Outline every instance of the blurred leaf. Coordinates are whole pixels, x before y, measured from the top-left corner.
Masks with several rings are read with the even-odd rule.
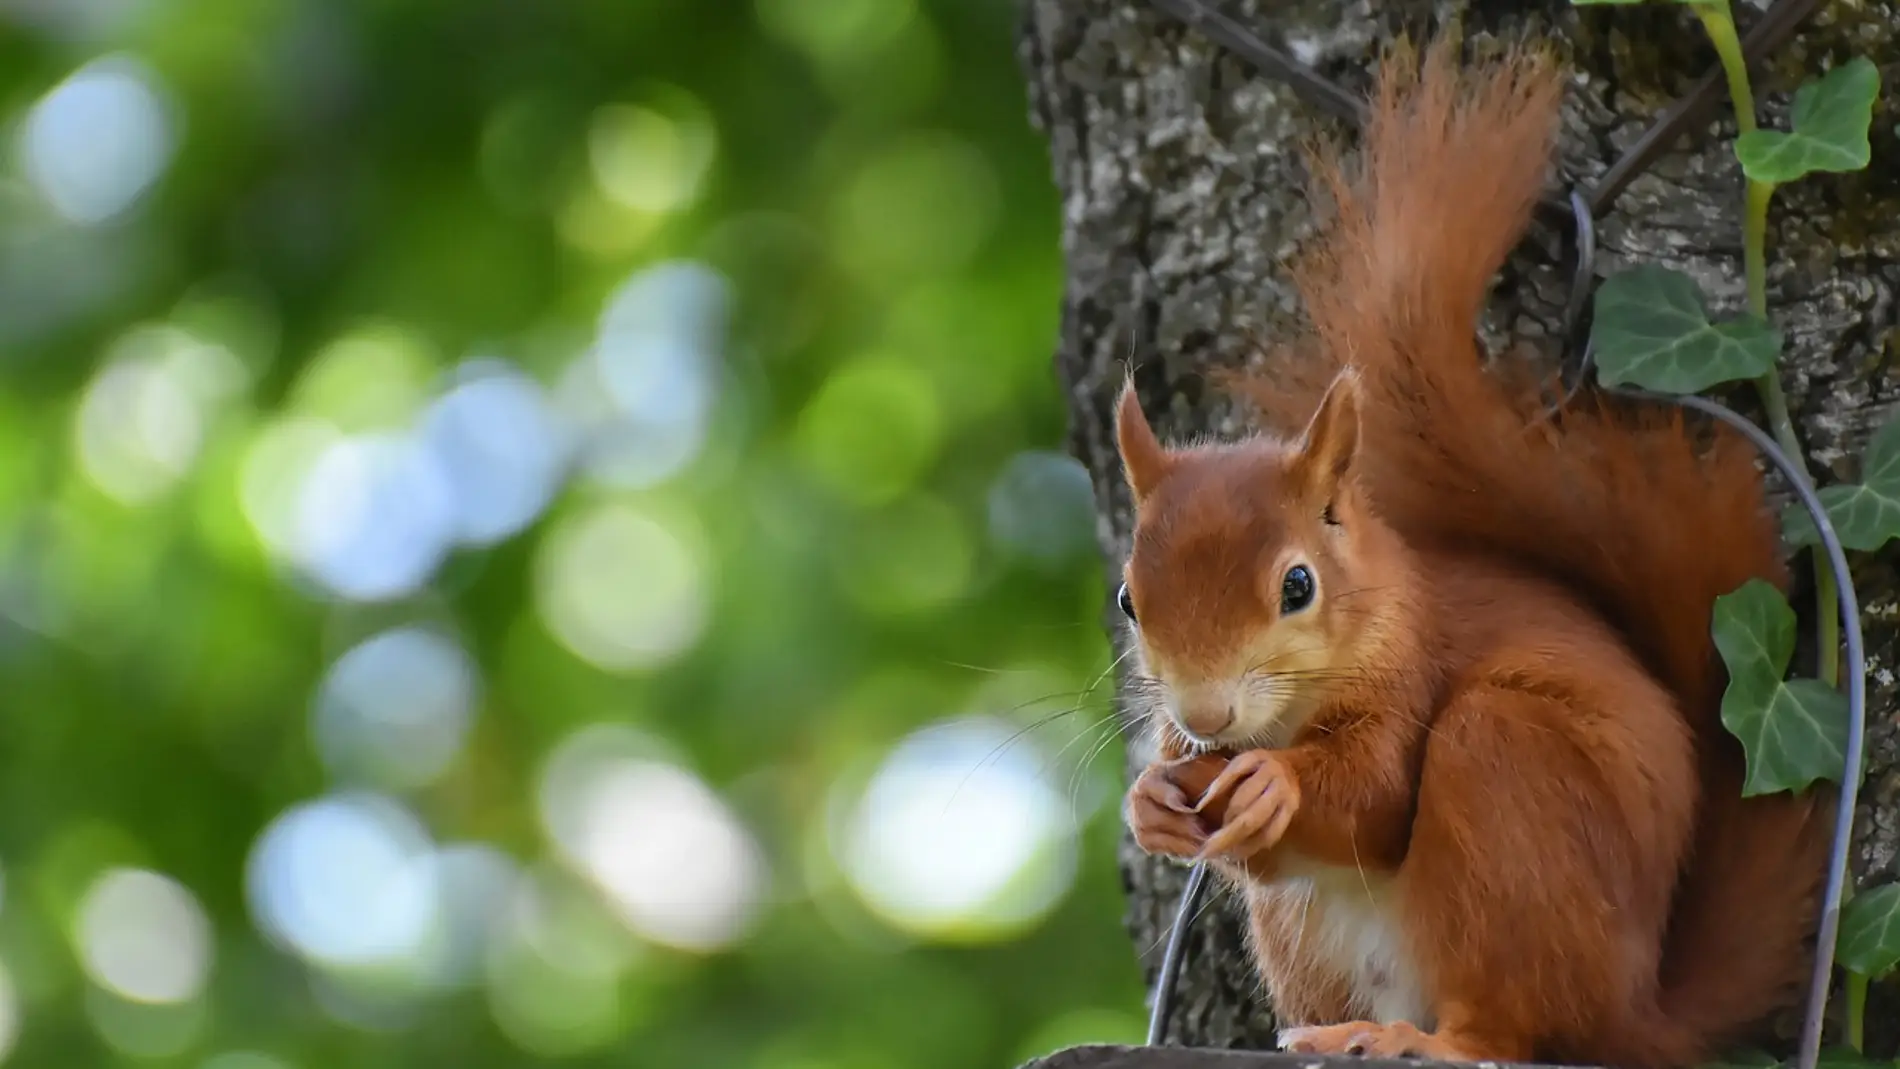
[[[943,433],[943,419],[937,396],[923,373],[894,355],[877,354],[845,364],[830,377],[800,415],[796,434],[800,456],[825,485],[844,500],[868,507],[892,501],[916,483],[936,456]]]
[[[1062,452],[1066,406],[1047,363],[1061,308],[1060,205],[1024,106],[1009,6],[950,0],[751,0],[735,4],[286,4],[276,0],[182,0],[174,4],[31,3],[6,13],[0,101],[19,173],[0,193],[0,550],[0,977],[0,1013],[25,1017],[7,1065],[100,1065],[155,1058],[196,1069],[406,1065],[446,1057],[461,1069],[640,1050],[653,1064],[822,1069],[903,1064],[919,1005],[933,1008],[934,1066],[1004,1065],[1052,1020],[1073,1040],[1123,1038],[1140,1025],[1141,976],[1119,927],[1115,821],[1112,749],[1069,783],[1078,755],[1107,738],[1108,688],[1015,747],[1050,757],[1046,783],[1087,818],[1055,899],[951,956],[915,947],[841,885],[831,833],[892,746],[941,720],[976,714],[1022,723],[1071,707],[1109,661],[1086,480]],[[216,964],[199,998],[133,1006],[85,971],[102,947],[161,968],[164,932],[77,930],[73,905],[106,863],[144,866],[189,889],[213,920]],[[340,672],[337,659],[376,636],[412,626],[441,631],[469,658],[459,691],[413,653]],[[749,936],[715,950],[678,949],[681,885],[704,921],[721,901],[764,903]],[[409,948],[388,964],[320,965],[303,957],[327,941]],[[726,863],[755,846],[769,895],[742,889],[704,832],[723,828]],[[77,69],[108,77],[35,111]],[[495,862],[492,886],[449,863],[473,851]],[[663,514],[682,552],[643,524],[588,519]],[[124,210],[96,227],[55,214],[104,204]],[[1006,889],[1035,874],[1004,860],[992,875]],[[509,398],[473,384],[513,365]],[[940,815],[899,792],[915,823]],[[405,814],[379,832],[367,811]]]

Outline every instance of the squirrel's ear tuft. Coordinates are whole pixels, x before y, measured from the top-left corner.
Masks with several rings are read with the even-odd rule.
[[[1123,387],[1117,407],[1116,432],[1126,480],[1137,505],[1147,497],[1160,482],[1170,465],[1170,457],[1157,438],[1142,409],[1131,378]]]
[[[1357,452],[1360,435],[1360,382],[1356,372],[1348,368],[1341,371],[1332,382],[1297,445],[1297,455],[1293,466],[1296,477],[1307,494],[1330,501],[1350,469]]]

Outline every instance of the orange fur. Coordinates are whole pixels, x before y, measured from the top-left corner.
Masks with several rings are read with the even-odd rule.
[[[1399,52],[1385,67],[1357,167],[1325,159],[1316,170],[1337,216],[1298,274],[1327,388],[1322,398],[1296,375],[1245,384],[1269,411],[1312,413],[1301,434],[1171,450],[1156,440],[1129,386],[1118,410],[1118,434],[1139,516],[1126,576],[1139,655],[1163,708],[1163,757],[1131,789],[1127,815],[1144,849],[1212,859],[1249,899],[1256,955],[1292,1049],[1589,1063],[1638,1069],[1686,1067],[1740,1036],[1797,991],[1820,882],[1828,807],[1812,796],[1739,797],[1741,751],[1718,722],[1724,678],[1708,632],[1713,599],[1754,576],[1785,586],[1785,565],[1748,444],[1720,427],[1693,433],[1678,416],[1594,396],[1547,420],[1539,382],[1521,370],[1484,367],[1473,338],[1489,282],[1522,233],[1548,167],[1563,79],[1554,64],[1527,49],[1462,71],[1443,42],[1421,59]]]

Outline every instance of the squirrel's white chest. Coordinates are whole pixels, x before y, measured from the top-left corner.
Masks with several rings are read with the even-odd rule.
[[[1278,897],[1285,916],[1296,917],[1291,952],[1305,963],[1343,979],[1351,995],[1353,1016],[1383,1023],[1407,1021],[1422,1029],[1433,1028],[1431,1000],[1402,929],[1397,904],[1398,887],[1392,877],[1289,859],[1276,882],[1255,892]]]

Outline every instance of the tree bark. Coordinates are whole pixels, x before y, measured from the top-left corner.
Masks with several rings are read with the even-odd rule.
[[[1286,337],[1299,315],[1284,264],[1311,230],[1299,145],[1316,134],[1347,137],[1351,131],[1143,0],[1025,0],[1020,49],[1036,123],[1046,133],[1062,202],[1066,281],[1056,363],[1070,402],[1070,448],[1093,474],[1104,563],[1117,576],[1132,524],[1112,434],[1111,405],[1131,357],[1145,405],[1164,438],[1241,432],[1242,412],[1207,386],[1203,372],[1254,356],[1253,338]],[[1858,458],[1871,432],[1888,420],[1900,389],[1895,291],[1900,281],[1900,149],[1890,88],[1875,111],[1872,167],[1856,175],[1813,175],[1777,193],[1769,241],[1771,314],[1788,338],[1780,371],[1820,481],[1858,478]],[[1210,0],[1212,5],[1357,94],[1368,87],[1378,49],[1403,31],[1418,39],[1456,21],[1468,40],[1540,31],[1564,49],[1577,73],[1566,107],[1560,166],[1567,183],[1588,185],[1716,60],[1690,13],[1676,6],[1570,8],[1562,1]],[[1695,125],[1599,218],[1599,276],[1636,262],[1658,262],[1694,276],[1722,314],[1742,309],[1741,176],[1729,146],[1736,130],[1725,100],[1717,122]],[[1900,848],[1900,783],[1893,716],[1900,603],[1892,549],[1854,560],[1870,654],[1868,761],[1851,858],[1856,879],[1864,887],[1892,881]],[[1242,944],[1240,920],[1222,895],[1198,922],[1187,950],[1168,1041],[1218,1047],[1270,1047],[1272,1022]],[[1785,129],[1792,89],[1830,64],[1865,54],[1882,67],[1884,89],[1900,78],[1900,1],[1825,5],[1754,77],[1763,125]],[[1487,342],[1531,342],[1553,359],[1571,272],[1554,232],[1534,232],[1502,274],[1489,311]],[[1179,865],[1145,857],[1123,836],[1129,932],[1152,981],[1185,877]],[[1870,1047],[1891,1050],[1893,1005],[1879,993],[1868,1014]],[[1736,14],[1744,32],[1760,11],[1742,4]],[[1126,639],[1107,605],[1103,617],[1118,645]],[[1131,772],[1150,756],[1130,753]]]

